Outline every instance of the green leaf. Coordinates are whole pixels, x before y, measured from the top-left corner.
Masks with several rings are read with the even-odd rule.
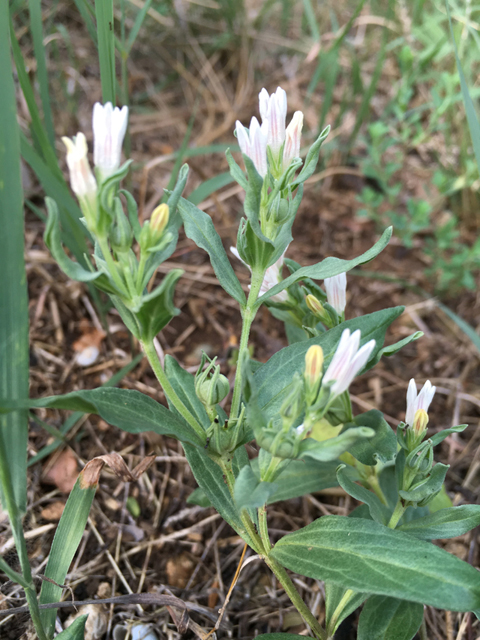
[[[416,603],[383,596],[371,596],[366,602],[360,615],[358,629],[358,640],[412,640],[417,632],[423,620],[423,605]]]
[[[416,519],[400,526],[398,530],[403,531],[420,539],[427,540],[453,538],[464,534],[476,527],[480,525],[480,505],[470,504],[442,509],[424,517]]]
[[[205,493],[204,490],[198,487],[187,497],[186,503],[189,504],[200,506],[204,508],[211,507],[212,505],[209,499]]]
[[[434,435],[429,438],[434,446],[436,446],[442,442],[445,438],[454,433],[460,433],[464,431],[469,425],[463,424],[464,425],[460,425],[447,429],[443,430],[434,434]]]
[[[325,585],[325,596],[326,620],[327,632],[332,637],[336,630],[343,620],[356,610],[365,600],[369,594],[361,593],[357,593],[353,594],[344,607],[341,612],[337,612],[337,608],[342,601],[348,590],[338,584],[326,580]]]
[[[244,465],[241,469],[239,474],[236,479],[234,489],[234,496],[238,509],[260,508],[264,506],[275,492],[278,486],[274,483],[260,481],[255,475],[250,465]]]
[[[45,576],[60,585],[64,584],[67,573],[82,538],[97,486],[83,486],[81,473],[70,494],[59,522],[50,551],[49,558],[45,572]],[[57,602],[61,599],[63,588],[48,581],[43,581],[40,596],[40,604],[46,604]],[[56,609],[47,609],[40,612],[47,636],[52,638],[55,627]]]
[[[191,203],[183,198],[180,198],[178,207],[184,223],[185,232],[188,238],[192,239],[198,246],[206,251],[209,255],[212,266],[221,285],[227,292],[231,296],[242,306],[246,303],[245,295],[238,279],[228,259],[220,237],[215,229],[211,217]]]
[[[301,442],[298,458],[312,458],[318,461],[325,462],[335,460],[342,454],[351,448],[357,442],[374,436],[375,432],[367,427],[360,427],[356,428],[349,428],[337,436],[326,440],[320,441],[311,438],[307,438]]]
[[[203,443],[188,424],[181,420],[171,411],[151,398],[137,391],[106,387],[92,390],[84,390],[62,395],[33,400],[29,399],[16,402],[5,400],[0,400],[0,411],[8,411],[18,407],[33,408],[52,408],[81,411],[100,415],[105,421],[125,431],[132,433],[141,433],[148,431],[175,438],[183,442],[203,447]]]
[[[354,420],[355,425],[368,427],[374,430],[375,436],[367,440],[362,440],[352,446],[348,451],[358,460],[364,464],[370,466],[376,465],[377,461],[386,462],[391,460],[395,457],[397,450],[397,440],[395,432],[385,420],[382,413],[377,410],[371,410],[363,414],[356,416]]]
[[[428,498],[435,495],[441,490],[449,465],[444,465],[441,463],[437,463],[433,468],[427,480],[417,487],[414,487],[407,491],[403,490],[399,490],[399,495],[403,500],[422,505]]]
[[[268,420],[276,417],[295,372],[303,372],[305,365],[305,355],[310,346],[318,344],[323,348],[326,367],[334,354],[343,331],[348,328],[353,332],[357,329],[362,331],[361,341],[362,345],[371,339],[376,339],[376,345],[370,359],[374,360],[383,343],[388,326],[403,312],[403,307],[395,307],[380,311],[347,321],[323,334],[317,337],[291,345],[279,351],[255,372],[253,379],[258,396],[259,407],[264,411]],[[370,369],[370,360],[366,366],[365,370]]]
[[[180,269],[172,269],[164,278],[160,285],[152,292],[143,297],[140,310],[135,314],[141,326],[141,336],[142,340],[149,342],[170,322],[172,318],[181,312],[174,306],[173,299],[175,286],[178,279],[185,273]]]
[[[205,181],[190,194],[187,199],[195,205],[199,204],[207,198],[213,193],[226,186],[232,183],[233,179],[229,171],[216,175],[216,176]]]
[[[183,444],[186,457],[199,487],[203,490],[205,494],[213,506],[227,523],[254,549],[255,545],[251,539],[244,526],[237,508],[231,496],[221,468],[213,461],[208,456],[203,448],[196,448],[188,444]]]
[[[387,528],[373,521],[339,516],[325,516],[300,530],[286,536],[277,543],[271,552],[273,557],[289,569],[303,575],[322,580],[330,580],[350,589],[407,600],[453,611],[472,611],[480,608],[480,575],[472,566],[430,543],[415,538],[403,532]]]
[[[303,460],[292,460],[275,481],[277,487],[275,492],[268,498],[268,504],[280,501],[287,500],[325,489],[333,487],[338,485],[336,474],[336,468],[339,461],[323,462],[319,462],[313,459],[307,459]],[[252,465],[258,459],[253,459]]]
[[[210,421],[203,405],[196,394],[195,389],[195,379],[193,375],[182,368],[178,362],[171,355],[166,355],[164,365],[165,372],[175,391],[183,403],[197,420],[199,424],[203,425],[207,429],[210,425]],[[179,415],[173,405],[169,405],[171,410]]]
[[[379,498],[375,494],[364,487],[354,482],[355,476],[358,476],[353,468],[344,465],[340,465],[337,470],[337,476],[340,486],[351,496],[357,500],[368,505],[370,514],[375,522],[386,525],[390,515],[388,508],[380,502]]]
[[[66,629],[55,637],[64,640],[84,640],[85,636],[85,626],[88,615],[82,615],[75,619],[73,623]]]
[[[295,283],[306,278],[319,279],[324,279],[350,270],[359,265],[370,261],[376,257],[387,245],[392,234],[392,226],[385,230],[383,234],[376,244],[363,254],[351,260],[343,260],[333,257],[329,257],[317,264],[312,266],[302,267],[263,294],[257,301],[255,305],[259,306],[273,296]]]
[[[330,126],[326,126],[320,134],[318,138],[310,148],[305,159],[304,165],[297,178],[292,185],[292,190],[307,180],[314,172],[318,163],[320,149],[323,142],[326,139],[330,132]]]
[[[0,281],[0,395],[15,399],[28,396],[29,360],[29,346],[28,335],[29,325],[27,284],[24,257],[24,216],[21,178],[19,129],[17,121],[15,90],[12,72],[9,29],[8,3],[4,3],[0,12],[0,115],[0,218],[1,222],[0,247],[2,270]],[[16,505],[21,512],[26,510],[27,452],[28,420],[25,410],[19,410],[7,416],[0,417],[0,445],[8,455],[9,471]]]
[[[234,159],[229,148],[228,148],[225,153],[230,170],[230,173],[234,180],[241,186],[244,191],[246,191],[248,187],[248,182],[243,172],[239,166]]]

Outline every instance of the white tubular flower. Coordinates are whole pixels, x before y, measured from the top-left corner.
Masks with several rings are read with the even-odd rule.
[[[285,141],[286,130],[285,129],[285,123],[287,111],[287,99],[286,92],[279,86],[274,94],[273,92],[270,96],[264,87],[259,95],[259,107],[262,120],[262,124],[268,121],[268,145],[274,154],[278,155],[282,146]]]
[[[97,195],[97,184],[94,176],[91,170],[87,156],[88,150],[86,139],[83,133],[79,132],[73,139],[66,137],[61,138],[67,149],[67,155],[66,159],[70,174],[70,181],[72,189],[79,199]]]
[[[346,272],[342,273],[324,280],[327,296],[327,302],[334,308],[338,315],[342,315],[346,306],[346,285],[347,287]]]
[[[361,331],[357,330],[350,335],[350,329],[345,329],[342,334],[338,347],[322,380],[322,385],[327,382],[334,381],[331,390],[332,396],[337,396],[346,391],[356,375],[366,364],[376,343],[375,340],[371,340],[359,349],[361,335]]]
[[[94,157],[94,164],[99,170],[103,179],[107,178],[117,170],[120,165],[123,140],[126,132],[128,117],[128,107],[124,106],[121,110],[117,107],[113,108],[112,104],[109,102],[102,106],[98,101],[94,106],[93,113]]]
[[[407,405],[405,421],[410,427],[414,427],[415,419],[418,410],[423,410],[426,414],[436,391],[436,387],[432,385],[428,379],[426,382],[417,397],[417,387],[414,379],[412,378],[409,383],[407,391]]]
[[[300,150],[301,134],[303,126],[303,121],[304,115],[300,110],[294,113],[291,121],[286,130],[285,135],[285,145],[283,155],[283,169],[285,170],[291,163],[293,159],[300,156]]]
[[[267,146],[268,126],[268,122],[263,122],[261,126],[255,116],[251,120],[249,132],[239,121],[236,121],[236,133],[240,148],[243,154],[249,157],[253,162],[256,169],[261,176],[265,177],[267,170],[267,155],[266,150]]]
[[[281,281],[281,272],[283,265],[286,249],[278,260],[266,270],[259,293],[259,297],[267,292]],[[286,290],[284,290],[274,295],[269,299],[274,302],[285,302],[288,298],[288,294]],[[240,256],[238,250],[234,247],[229,247],[232,254],[242,262],[251,271],[250,266],[245,263]]]

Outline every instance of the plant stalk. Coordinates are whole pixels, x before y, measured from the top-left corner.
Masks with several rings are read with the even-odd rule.
[[[271,548],[271,544],[268,532],[268,528],[266,510],[266,505],[258,509],[259,527],[259,531],[263,546],[266,551],[269,552]]]
[[[164,371],[161,364],[153,342],[153,341],[141,341],[141,345],[156,376],[167,398],[200,438],[205,442],[205,431],[179,397],[175,391]]]
[[[399,499],[393,512],[389,522],[387,526],[392,529],[395,529],[399,521],[403,515],[406,509],[401,500]]]
[[[330,619],[327,629],[328,637],[333,637],[336,629],[337,623],[342,613],[347,605],[356,593],[356,592],[350,589],[347,589],[342,597]]]
[[[239,348],[238,361],[229,420],[229,424],[234,425],[238,417],[240,408],[243,378],[243,373],[242,368],[243,360],[248,349],[248,343],[251,326],[256,314],[255,303],[261,288],[265,271],[252,274],[251,286],[246,305],[242,310],[242,330]]]
[[[285,569],[270,556],[266,555],[263,559],[275,575],[289,597],[291,601],[306,623],[311,629],[315,636],[320,640],[327,640],[328,637],[326,632],[309,609],[301,597]]]

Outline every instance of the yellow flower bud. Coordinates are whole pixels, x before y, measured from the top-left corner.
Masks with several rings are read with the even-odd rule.
[[[308,350],[305,357],[305,378],[308,384],[313,387],[318,382],[322,375],[324,357],[322,348],[318,345],[312,345]]]
[[[151,216],[150,223],[150,228],[157,238],[160,238],[168,223],[169,217],[169,209],[168,205],[164,203],[165,204],[161,204],[155,208]]]
[[[307,306],[312,313],[320,320],[325,323],[329,324],[331,321],[330,317],[319,300],[312,294],[308,294],[305,299]]]
[[[413,426],[414,431],[417,435],[421,435],[426,431],[429,418],[427,412],[423,409],[418,409],[415,414]]]

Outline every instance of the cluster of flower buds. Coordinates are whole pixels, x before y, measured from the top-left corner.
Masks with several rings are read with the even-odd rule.
[[[230,390],[230,384],[227,378],[220,373],[220,365],[216,365],[216,357],[212,361],[204,353],[195,377],[195,391],[197,396],[204,406],[212,422],[217,416],[216,405],[224,399],[228,394]],[[204,369],[205,362],[208,362],[208,366]]]
[[[103,106],[99,103],[95,103],[93,111],[94,154],[94,161],[97,177],[96,179],[91,169],[88,159],[88,149],[85,136],[80,132],[72,139],[63,136],[62,140],[67,148],[67,164],[69,169],[71,186],[79,201],[88,229],[94,234],[104,230],[99,229],[99,208],[97,200],[98,187],[97,181],[101,184],[119,169],[121,158],[121,151],[128,120],[128,108],[124,106],[121,110],[117,107],[113,108],[111,102]]]
[[[301,136],[303,124],[303,112],[296,111],[290,123],[286,128],[287,102],[286,92],[279,86],[274,94],[269,95],[264,87],[259,95],[259,107],[262,120],[261,126],[256,117],[252,117],[249,131],[237,120],[236,125],[236,133],[242,153],[249,157],[253,162],[259,174],[263,177],[267,175],[269,164],[273,177],[279,177],[290,165],[293,160],[299,157]]]

